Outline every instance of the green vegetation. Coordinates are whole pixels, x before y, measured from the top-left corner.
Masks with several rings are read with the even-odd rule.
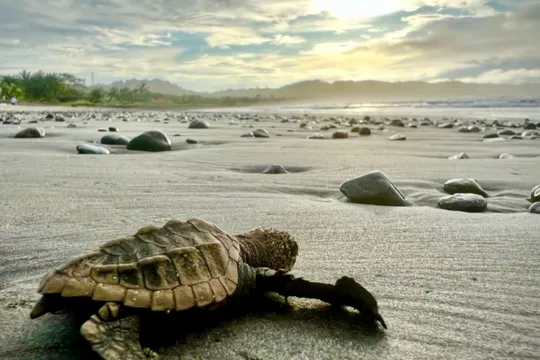
[[[271,98],[264,99],[260,96],[252,97],[216,97],[196,95],[189,95],[177,96],[150,92],[144,82],[135,88],[122,87],[118,88],[114,87],[107,90],[102,88],[94,88],[90,89],[85,85],[84,80],[67,73],[47,73],[40,71],[33,73],[24,70],[20,74],[0,76],[0,99],[9,99],[14,96],[21,102],[36,103],[61,104],[75,106],[116,106],[120,107],[143,106],[179,106],[183,107],[208,106],[229,106],[248,105],[266,102],[276,102],[283,99]]]

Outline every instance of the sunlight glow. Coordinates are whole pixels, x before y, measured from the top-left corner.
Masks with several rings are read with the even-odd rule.
[[[368,18],[388,14],[403,8],[404,2],[403,0],[312,0],[312,10],[316,12],[327,11],[332,15],[338,18],[344,19],[359,18]]]

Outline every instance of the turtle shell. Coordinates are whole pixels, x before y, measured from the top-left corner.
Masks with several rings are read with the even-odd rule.
[[[110,241],[101,246],[98,250],[83,255],[52,271],[43,278],[39,287],[40,294],[59,294],[63,297],[91,297],[94,301],[117,302],[129,307],[146,308],[155,311],[182,311],[196,306],[202,307],[221,302],[232,295],[236,290],[238,282],[239,243],[237,238],[227,233],[212,223],[199,219],[190,219],[186,221],[171,220],[162,227],[149,226],[139,229],[135,235]]]

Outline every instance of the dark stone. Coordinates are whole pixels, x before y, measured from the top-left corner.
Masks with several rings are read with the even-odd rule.
[[[348,138],[348,133],[344,131],[337,131],[333,133],[332,136],[333,139],[343,139]]]
[[[395,119],[390,122],[390,125],[400,127],[405,127],[405,125],[402,120],[398,119]]]
[[[500,136],[496,133],[491,133],[483,135],[483,139],[485,139],[496,138]]]
[[[508,129],[504,129],[506,130],[502,130],[497,133],[499,137],[500,136],[509,136],[516,135],[516,132],[512,130]]]
[[[122,136],[114,134],[109,134],[111,135],[106,135],[101,138],[101,142],[102,144],[111,145],[127,145],[130,141],[130,139],[124,136]]]
[[[359,131],[359,135],[364,136],[366,136],[371,135],[371,131],[370,128],[366,127],[361,127]]]
[[[189,124],[189,128],[194,129],[206,129],[210,128],[210,126],[209,122],[203,119],[198,119],[193,121]]]
[[[445,182],[444,187],[444,191],[449,194],[462,193],[470,193],[479,195],[484,197],[488,197],[488,194],[484,191],[479,183],[475,179],[469,178],[462,178],[458,179],[452,179]]]
[[[347,197],[351,202],[366,204],[392,206],[406,206],[410,205],[404,196],[383,172],[378,170],[366,174],[360,177],[343,182],[340,186],[341,193]]]
[[[31,128],[27,128],[23,130],[22,130],[15,135],[15,138],[41,138],[45,136],[45,131],[43,128],[39,127],[33,127]]]
[[[114,127],[110,127],[107,129],[111,132],[117,132],[119,131],[118,128]]]
[[[531,213],[540,214],[540,201],[532,204],[531,205],[529,208],[529,212]]]
[[[443,209],[447,210],[469,212],[482,212],[486,210],[487,206],[487,202],[484,197],[476,194],[470,193],[456,193],[456,194],[445,196],[438,200],[438,206]]]
[[[160,151],[166,151],[171,150],[171,140],[167,136],[167,135],[160,131],[153,130],[151,131],[147,131],[139,135],[131,140],[127,145],[127,150],[149,151],[153,152]]]
[[[197,144],[198,142],[197,140],[189,138],[187,138],[186,141],[186,143],[191,144]]]

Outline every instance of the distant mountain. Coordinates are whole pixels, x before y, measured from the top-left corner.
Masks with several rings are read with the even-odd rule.
[[[282,98],[311,101],[339,100],[347,102],[370,101],[387,101],[452,98],[469,97],[498,97],[502,96],[517,97],[540,97],[540,84],[524,84],[520,85],[498,84],[487,84],[465,83],[457,81],[451,81],[432,83],[417,81],[400,82],[364,81],[338,81],[331,83],[319,80],[310,80],[294,83],[278,88],[263,88],[229,89],[213,92],[197,92],[188,90],[167,81],[157,79],[151,80],[142,80],[133,79],[124,81],[120,81],[107,85],[97,85],[108,89],[112,87],[126,87],[133,88],[145,81],[150,91],[165,94],[182,96],[191,94],[214,97],[245,97]]]
[[[146,82],[148,90],[152,92],[157,93],[180,96],[185,95],[195,94],[196,92],[185,89],[175,84],[159,79],[147,80],[129,79],[131,80],[117,81],[107,85],[97,84],[90,88],[100,87],[105,89],[109,89],[114,87],[118,88],[122,88],[126,87],[131,89],[138,87],[141,83]]]
[[[485,84],[465,83],[457,81],[451,81],[435,83],[430,83],[418,81],[412,82],[351,81],[338,81],[331,83],[318,80],[310,80],[291,84],[275,89],[260,89],[256,88],[236,90],[226,90],[212,93],[211,96],[250,96],[294,98],[300,100],[322,100],[361,101],[410,100],[470,97],[527,96],[540,97],[540,84],[509,85],[505,84]]]

